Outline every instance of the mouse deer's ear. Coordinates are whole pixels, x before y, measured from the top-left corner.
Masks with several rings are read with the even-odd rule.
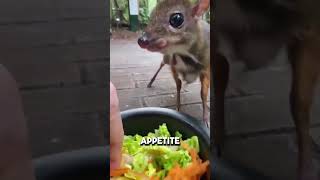
[[[209,9],[210,5],[210,0],[199,0],[195,7],[193,7],[192,14],[193,17],[199,17],[201,16]]]

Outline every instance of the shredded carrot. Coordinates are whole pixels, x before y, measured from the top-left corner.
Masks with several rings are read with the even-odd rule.
[[[188,151],[192,159],[192,163],[187,167],[186,168],[182,168],[178,165],[177,165],[172,169],[169,172],[165,180],[198,180],[200,179],[202,175],[204,175],[207,170],[209,165],[209,161],[202,162],[195,149],[193,149],[189,148],[187,144],[183,142],[182,141],[181,146]]]
[[[184,168],[181,167],[177,164],[169,171],[167,176],[163,179],[166,180],[200,180],[201,177],[207,172],[209,165],[209,161],[202,162],[202,161],[195,149],[190,148],[186,143],[182,142],[181,143],[181,147],[185,149],[189,152],[190,155],[192,160],[191,164]],[[118,168],[120,169],[112,170],[110,173],[111,177],[117,177],[122,176],[130,170],[131,169],[125,168]],[[133,173],[138,177],[147,177],[143,174],[137,173]],[[154,180],[160,180],[160,178],[158,177],[152,177],[149,179]]]
[[[121,176],[128,172],[129,170],[129,168],[118,168],[120,169],[110,170],[110,176],[112,177],[116,177]]]
[[[186,143],[182,141],[181,144],[182,148],[189,150],[190,149],[187,143]]]
[[[158,177],[151,177],[151,180],[160,180],[160,178]]]

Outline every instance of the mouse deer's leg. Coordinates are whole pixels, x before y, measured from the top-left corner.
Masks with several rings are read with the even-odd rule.
[[[171,68],[172,74],[176,84],[176,92],[177,90],[176,95],[177,96],[176,103],[176,110],[179,111],[180,111],[180,95],[182,83],[180,79],[179,78],[178,74],[175,68],[173,67],[175,66],[171,66]]]
[[[312,139],[309,133],[310,123],[310,113],[314,91],[319,74],[320,68],[320,41],[314,40],[317,38],[307,37],[301,41],[297,41],[289,50],[289,56],[292,67],[292,85],[290,97],[291,112],[296,128],[297,139],[298,145],[298,180],[316,180],[316,173],[313,166],[312,161]]]
[[[163,61],[162,61],[160,65],[160,66],[157,71],[152,78],[147,86],[148,88],[152,88],[151,87],[158,74],[165,64]]]
[[[210,127],[209,116],[210,114],[208,104],[207,106],[208,93],[210,85],[210,68],[209,66],[206,70],[200,73],[201,89],[202,109],[203,107],[203,120],[207,126],[208,127]]]
[[[217,53],[214,57],[212,65],[213,71],[213,87],[214,91],[213,108],[211,107],[213,114],[210,116],[214,118],[213,119],[212,124],[213,122],[213,138],[210,138],[214,140],[213,144],[217,149],[218,156],[221,156],[223,143],[225,134],[225,122],[224,124],[225,119],[224,115],[225,97],[225,92],[228,84],[229,78],[229,65],[225,57]]]
[[[159,72],[160,72],[164,65],[169,63],[170,56],[166,55],[165,56],[164,54],[163,59],[160,65],[160,66],[157,71],[154,75],[150,81],[147,86],[148,88],[152,88],[151,87],[157,76]]]

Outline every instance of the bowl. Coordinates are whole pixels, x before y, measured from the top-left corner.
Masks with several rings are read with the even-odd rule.
[[[72,179],[79,180],[105,180],[109,175],[109,146],[102,147],[95,147],[82,149],[74,151],[59,153],[38,158],[34,160],[34,164],[36,177],[37,180],[68,180]],[[195,135],[199,137],[200,151],[200,157],[205,160],[213,158],[210,154],[210,143],[209,132],[204,123],[190,116],[173,110],[162,108],[140,108],[122,112],[121,114],[123,121],[124,130],[126,135],[145,134],[159,127],[160,124],[166,123],[170,131],[174,133],[175,129],[180,131],[184,137],[189,137]],[[267,180],[272,179],[253,170],[231,160],[214,158],[214,160],[211,159],[210,164],[210,172],[206,175],[211,175],[211,178],[215,180]]]
[[[137,134],[142,135],[146,135],[150,132],[154,132],[154,130],[159,128],[160,124],[161,126],[165,122],[171,135],[173,135],[177,130],[181,133],[184,139],[189,138],[192,136],[197,136],[199,140],[200,151],[199,155],[202,160],[209,160],[210,154],[210,134],[208,129],[203,122],[192,117],[186,114],[178,112],[174,110],[163,108],[148,107],[146,108],[141,108],[128,110],[121,113],[125,135],[133,135]],[[210,178],[210,171],[204,176]]]
[[[199,154],[202,160],[210,160],[210,170],[206,175],[209,179],[220,180],[270,180],[271,178],[264,175],[260,173],[255,171],[254,169],[243,166],[243,165],[228,159],[214,157],[210,153],[210,133],[208,129],[205,124],[201,121],[194,118],[186,114],[178,112],[174,110],[164,108],[149,107],[145,108],[141,108],[128,110],[121,113],[121,118],[122,116],[124,130],[126,135],[134,135],[136,134],[145,135],[149,132],[152,132],[162,124],[166,123],[171,134],[178,130],[183,136],[183,138],[187,138],[195,135],[199,137],[200,152]]]

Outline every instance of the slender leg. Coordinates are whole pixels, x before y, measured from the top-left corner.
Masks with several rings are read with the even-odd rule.
[[[178,76],[178,73],[177,73],[175,68],[172,66],[171,65],[171,69],[174,80],[175,80],[177,93],[176,108],[177,111],[180,111],[180,95],[181,87],[182,83]]]
[[[149,83],[147,87],[150,88],[151,88],[152,84],[156,78],[158,74],[165,64],[163,60],[160,65],[160,66],[157,71],[152,78]]]
[[[289,54],[291,62],[292,68],[292,85],[290,97],[291,112],[296,128],[297,139],[298,145],[298,180],[317,180],[314,168],[312,162],[312,139],[309,133],[310,119],[310,111],[312,104],[313,95],[320,69],[320,63],[319,44],[320,42],[310,37],[310,38],[307,37],[304,41],[298,42],[290,49]]]
[[[221,156],[223,143],[225,134],[224,119],[224,110],[225,102],[224,104],[225,95],[225,91],[227,87],[229,79],[229,65],[225,57],[217,53],[215,57],[214,55],[214,63],[212,63],[213,71],[213,81],[214,95],[213,106],[214,104],[213,110],[213,114],[210,116],[213,116],[213,136],[215,137],[211,138],[214,142],[213,143],[216,148],[217,148],[217,152],[218,156]]]
[[[201,95],[203,111],[203,120],[206,124],[208,128],[210,127],[209,122],[209,108],[207,104],[208,93],[210,85],[210,67],[208,67],[208,69],[200,74],[201,88]]]

